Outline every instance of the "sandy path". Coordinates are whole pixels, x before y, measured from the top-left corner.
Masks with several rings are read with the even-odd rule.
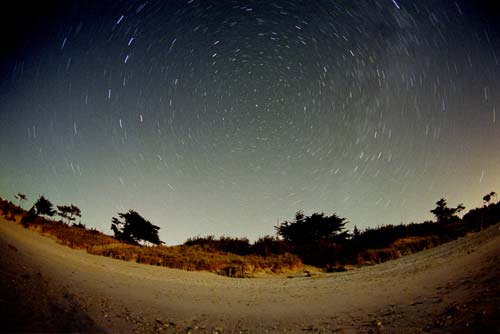
[[[354,333],[365,332],[394,332],[409,333],[434,332],[474,332],[480,329],[497,333],[500,329],[498,322],[499,317],[500,229],[498,225],[480,233],[397,260],[348,272],[312,277],[293,278],[275,277],[252,279],[234,279],[207,273],[191,272],[144,265],[91,255],[59,245],[52,240],[2,219],[0,223],[1,268],[3,277],[10,277],[10,285],[16,287],[24,308],[40,299],[38,293],[61,309],[52,311],[50,303],[42,309],[48,321],[28,319],[21,330],[37,330],[44,331],[65,330],[121,332],[269,332],[300,332],[304,331]],[[55,328],[54,319],[65,320]],[[10,322],[11,330],[16,328],[12,317]]]

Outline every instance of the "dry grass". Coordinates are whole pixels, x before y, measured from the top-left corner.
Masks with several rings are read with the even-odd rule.
[[[443,243],[437,236],[428,236],[424,237],[407,237],[398,239],[388,247],[380,249],[371,249],[363,251],[359,254],[357,260],[358,264],[372,264],[384,262],[390,260],[399,258],[402,256],[409,255],[425,249],[431,248]]]
[[[123,244],[112,237],[95,230],[90,230],[66,225],[66,224],[59,222],[45,220],[41,223],[29,224],[29,229],[35,230],[46,236],[53,238],[59,243],[76,249],[89,249],[93,247],[115,245],[119,245]]]
[[[113,245],[95,246],[87,250],[90,254],[102,255],[124,260],[159,266],[163,266],[191,271],[202,270],[216,273],[221,275],[233,277],[249,277],[263,272],[268,273],[280,273],[298,269],[302,267],[302,263],[297,256],[290,254],[277,255],[270,257],[265,257],[254,255],[250,255],[242,256],[229,253],[215,252],[209,252],[198,246],[184,246],[186,245],[168,247],[164,246],[144,247],[123,244],[119,245]]]
[[[128,261],[191,271],[206,271],[232,277],[250,277],[264,273],[271,274],[287,273],[301,269],[303,265],[299,257],[289,253],[271,256],[247,255],[243,256],[230,253],[225,253],[211,250],[207,250],[200,246],[163,246],[145,247],[127,244],[119,241],[113,237],[104,234],[98,231],[75,227],[59,222],[37,217],[34,222],[24,225],[30,229],[36,231],[55,240],[59,243],[75,249],[84,249],[91,254],[105,256]],[[15,221],[20,221],[21,217],[17,216]]]

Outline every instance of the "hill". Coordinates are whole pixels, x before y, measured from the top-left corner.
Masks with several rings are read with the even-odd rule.
[[[208,273],[167,269],[91,255],[82,250],[70,249],[21,226],[0,219],[0,266],[4,284],[2,288],[2,328],[8,331],[71,331],[94,332],[98,331],[119,332],[187,332],[198,333],[231,332],[301,332],[305,331],[359,333],[377,332],[434,333],[496,333],[500,328],[500,290],[497,283],[500,276],[500,225],[494,225],[482,231],[437,247],[381,264],[347,272],[297,278],[273,277],[245,280],[237,280]]]

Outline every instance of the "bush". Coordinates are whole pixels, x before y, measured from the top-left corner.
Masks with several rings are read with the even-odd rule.
[[[218,252],[222,252],[235,254],[240,255],[247,255],[251,253],[251,248],[249,240],[246,238],[234,238],[222,236],[217,239],[213,236],[202,237],[199,236],[197,237],[187,239],[184,245],[189,246],[198,246],[207,251]]]
[[[283,254],[291,251],[291,249],[287,243],[275,237],[269,236],[259,238],[256,242],[254,242],[251,248],[253,253],[262,256],[270,256],[278,254]]]
[[[81,223],[81,222],[79,223],[73,223],[72,226],[76,228],[86,229],[86,225]]]
[[[484,228],[495,224],[500,221],[500,202],[497,203],[486,205],[483,207],[470,210],[467,214],[465,214],[462,220],[469,230],[474,231],[472,230],[478,231]]]
[[[21,224],[26,228],[27,227],[31,224],[34,224],[38,219],[39,218],[32,208],[22,216],[21,220]]]

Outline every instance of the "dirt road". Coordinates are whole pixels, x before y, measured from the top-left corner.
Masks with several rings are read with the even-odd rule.
[[[0,274],[2,278],[0,293],[1,331],[72,332],[216,333],[312,332],[365,333],[477,333],[500,333],[500,225],[441,246],[386,263],[347,272],[298,278],[272,277],[249,279],[234,279],[201,272],[190,272],[144,265],[91,255],[59,245],[52,240],[13,223],[0,220]]]

